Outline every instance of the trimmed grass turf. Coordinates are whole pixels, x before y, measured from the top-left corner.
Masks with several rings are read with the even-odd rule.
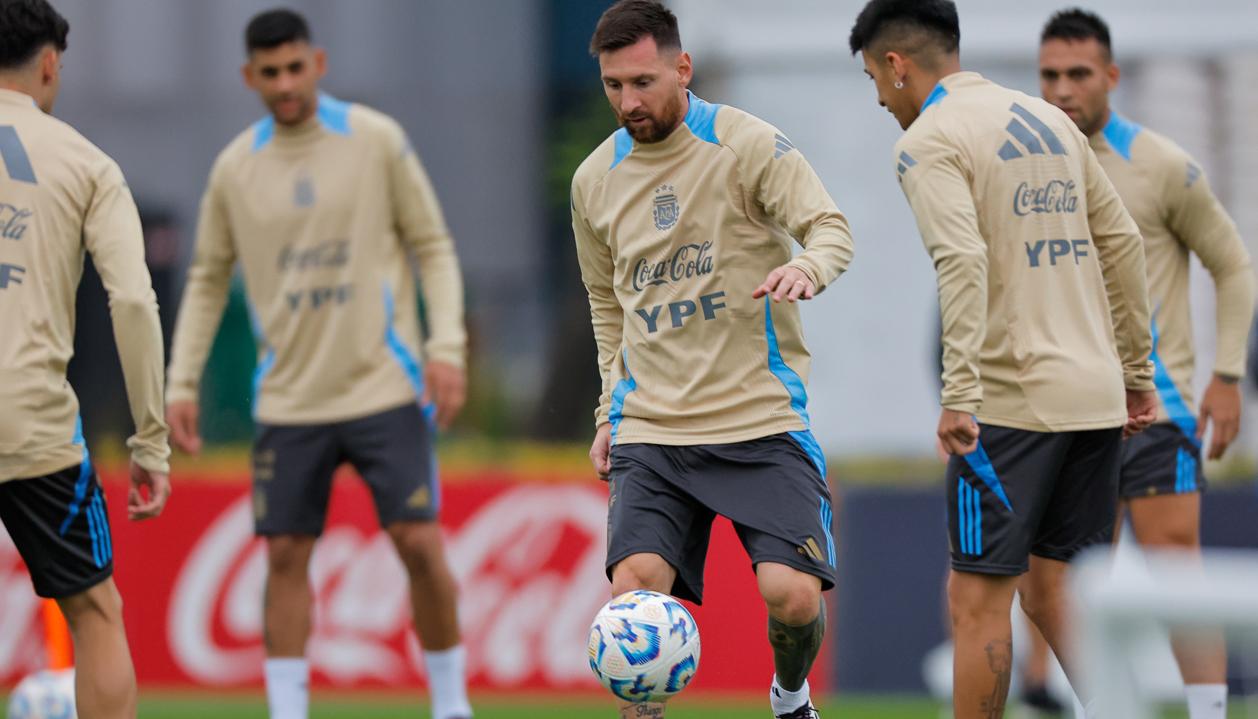
[[[260,696],[227,696],[170,694],[142,699],[138,714],[141,719],[266,719],[265,700]],[[586,696],[569,701],[560,701],[548,696],[500,697],[476,699],[476,719],[615,719],[615,710],[611,703]],[[429,717],[425,698],[418,696],[410,702],[393,696],[384,701],[365,694],[362,701],[347,701],[343,695],[329,700],[321,700],[316,693],[311,708],[311,719],[378,719],[401,717]],[[841,716],[845,719],[929,719],[938,715],[932,702],[920,699],[861,697],[830,700],[818,707],[832,716]],[[681,698],[669,708],[668,719],[769,719],[767,698],[749,697],[741,701],[707,697],[690,698]]]

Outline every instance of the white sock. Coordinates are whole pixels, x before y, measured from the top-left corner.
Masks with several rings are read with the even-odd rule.
[[[772,711],[776,715],[788,714],[798,709],[810,701],[809,685],[806,679],[798,691],[790,692],[781,687],[775,674],[771,687],[770,698]]]
[[[1225,719],[1227,706],[1227,684],[1186,684],[1185,690],[1190,719]]]
[[[468,700],[465,675],[466,654],[462,645],[443,651],[425,651],[424,656],[430,693],[433,719],[470,719],[473,714]]]
[[[309,665],[305,658],[268,658],[265,662],[265,677],[270,719],[307,719],[309,699]]]

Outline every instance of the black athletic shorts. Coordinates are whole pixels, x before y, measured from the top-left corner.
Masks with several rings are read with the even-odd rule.
[[[1120,486],[1120,495],[1125,499],[1160,495],[1199,492],[1205,488],[1206,482],[1202,469],[1201,448],[1195,437],[1188,435],[1176,425],[1169,423],[1159,423],[1124,441]]]
[[[964,457],[952,456],[947,468],[948,519],[952,565],[956,571],[1000,575],[1018,575],[1028,570],[1030,554],[1068,563],[1082,548],[1111,542],[1118,501],[1118,479],[1122,447],[1121,428],[1051,434],[981,424],[979,449]]]
[[[28,568],[37,595],[47,598],[66,598],[80,593],[111,577],[113,551],[105,498],[91,463],[86,457],[83,463],[43,477],[13,480],[0,483],[0,518]]]
[[[440,500],[431,428],[416,402],[359,419],[323,424],[299,425],[256,425],[253,455],[253,499],[256,533],[260,535],[296,534],[318,536],[323,531],[334,473],[343,462],[353,465],[372,493],[381,527],[399,521],[425,521],[437,519]]]
[[[781,434],[738,443],[686,446],[627,444],[613,446],[611,453],[607,571],[609,579],[616,564],[632,554],[658,553],[678,572],[671,594],[698,603],[702,602],[704,569],[712,522],[718,514],[730,519],[752,563],[777,562],[821,578],[823,591],[834,587],[836,555],[831,494],[820,468],[789,434]]]

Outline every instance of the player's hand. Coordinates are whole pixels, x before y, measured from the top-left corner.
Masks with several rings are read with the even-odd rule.
[[[605,423],[598,427],[595,438],[590,449],[589,455],[595,471],[601,480],[608,480],[610,468],[611,424]]]
[[[1204,437],[1209,422],[1213,425],[1207,459],[1214,460],[1221,458],[1228,447],[1238,434],[1242,400],[1239,382],[1227,381],[1214,376],[1208,386],[1201,402],[1197,433],[1198,441]]]
[[[771,295],[774,302],[780,302],[783,298],[792,303],[800,299],[807,300],[812,299],[816,293],[813,283],[803,271],[796,267],[784,265],[771,271],[764,281],[753,293],[753,299],[759,299],[767,295]]]
[[[942,447],[948,454],[962,456],[976,451],[979,437],[979,426],[971,414],[944,408],[941,413],[937,430],[937,435]]]
[[[436,420],[438,428],[442,430],[448,429],[463,407],[466,400],[466,375],[464,369],[449,363],[438,361],[431,361],[425,365],[425,388],[423,404],[434,403],[436,410]]]
[[[186,453],[194,455],[198,454],[202,446],[202,441],[199,431],[199,406],[196,401],[184,400],[170,403],[166,408],[166,419],[171,431],[171,441],[179,449]]]
[[[161,514],[171,494],[171,487],[167,473],[151,472],[132,461],[130,468],[130,479],[131,487],[128,494],[128,518],[133,521],[139,521],[156,517]]]
[[[1158,412],[1158,399],[1155,392],[1127,389],[1126,394],[1126,400],[1128,419],[1123,429],[1123,438],[1125,439],[1141,432],[1156,420]]]

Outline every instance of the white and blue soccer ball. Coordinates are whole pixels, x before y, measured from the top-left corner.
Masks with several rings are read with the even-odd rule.
[[[632,702],[663,702],[683,690],[697,672],[700,656],[700,638],[696,622],[687,609],[671,596],[639,589],[614,598],[598,612],[590,629],[588,649],[590,667],[601,683],[619,698]]]
[[[21,680],[10,695],[7,711],[7,719],[77,719],[75,704],[74,669],[41,671],[27,676]]]

